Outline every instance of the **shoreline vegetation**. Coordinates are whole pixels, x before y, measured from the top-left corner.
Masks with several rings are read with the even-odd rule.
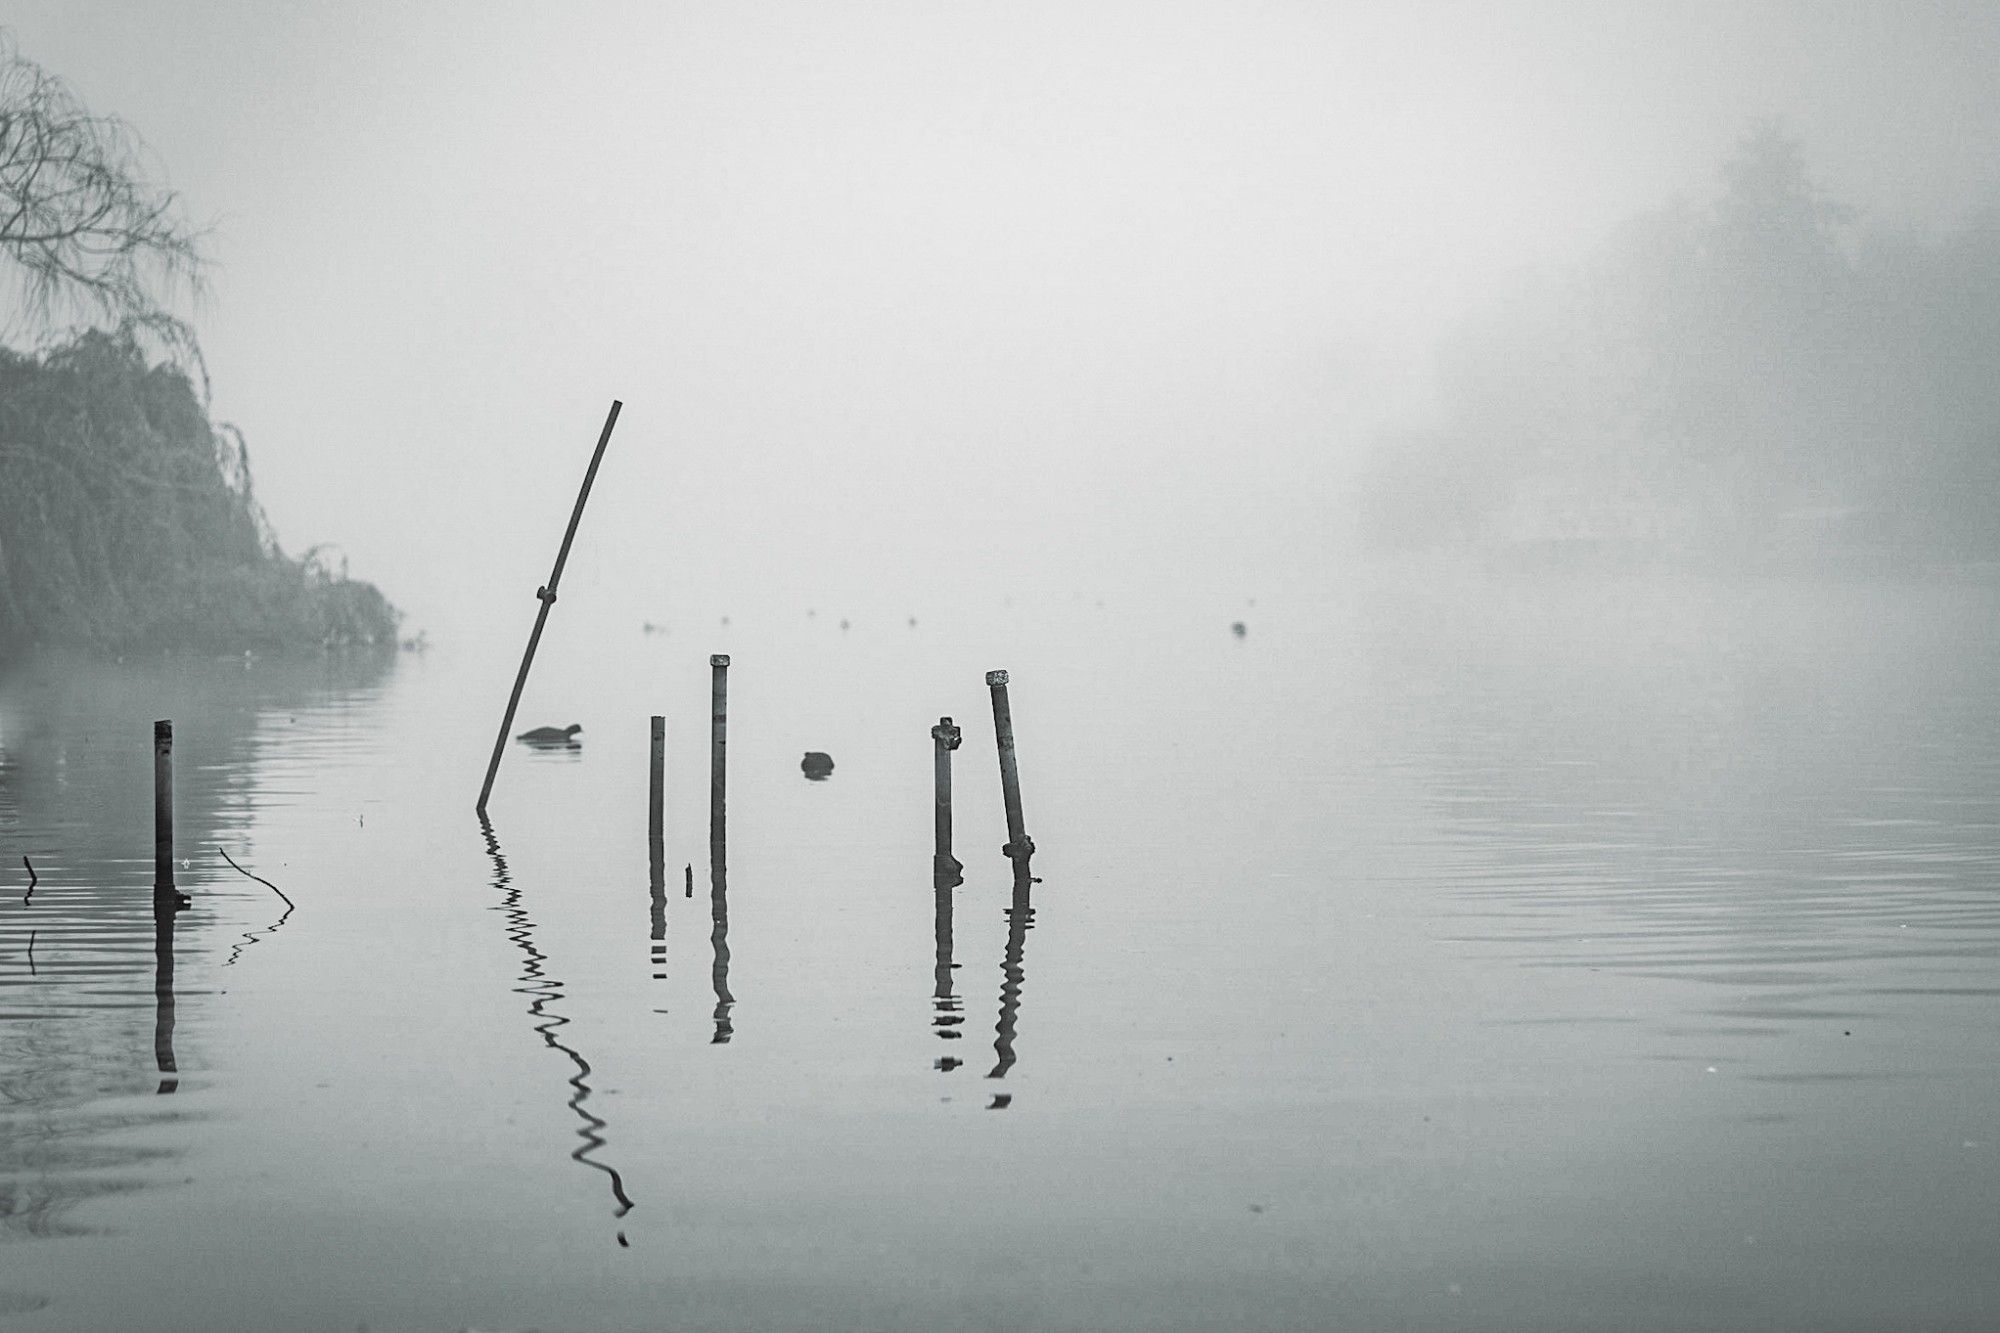
[[[213,423],[186,371],[173,361],[152,362],[133,333],[92,329],[32,354],[0,347],[0,660],[43,646],[116,654],[137,651],[272,651],[395,646],[399,614],[375,585],[353,579],[315,548],[296,558],[283,552],[254,497],[247,445],[237,430]]]
[[[20,298],[0,307],[0,332],[41,331],[33,352],[0,347],[0,662],[40,646],[114,655],[140,650],[223,651],[395,647],[398,613],[374,585],[350,579],[315,547],[296,559],[282,551],[254,496],[247,446],[240,431],[210,419],[207,377],[195,333],[167,298],[204,289],[206,233],[185,222],[175,193],[153,182],[142,142],[124,121],[91,112],[61,79],[19,53],[9,32],[0,27],[0,297]]]

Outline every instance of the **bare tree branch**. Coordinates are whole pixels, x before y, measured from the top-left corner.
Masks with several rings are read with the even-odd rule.
[[[203,288],[206,262],[201,246],[205,235],[183,221],[177,195],[147,179],[139,136],[116,117],[92,115],[64,82],[18,52],[10,35],[0,30],[0,270],[11,270],[31,320],[43,323],[101,320],[154,335],[172,351],[200,363],[191,328],[168,304],[181,291],[197,296]]]

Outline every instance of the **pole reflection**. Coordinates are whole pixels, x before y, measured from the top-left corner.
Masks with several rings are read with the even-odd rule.
[[[714,952],[712,980],[717,1002],[713,1014],[715,1029],[710,1044],[727,1044],[733,1036],[732,1014],[734,999],[728,987],[728,975],[731,955],[727,940],[728,916],[725,843],[717,831],[711,838],[711,870],[712,944]]]
[[[177,1061],[173,1044],[175,1026],[174,955],[176,917],[188,904],[186,897],[167,887],[156,887],[154,895],[156,1020],[154,1034],[154,1051],[157,1068],[162,1076],[155,1095],[173,1094],[178,1088]]]
[[[940,869],[935,872],[935,955],[931,1026],[941,1040],[957,1040],[963,1037],[961,1026],[964,1021],[962,1001],[955,994],[953,972],[957,966],[954,961],[953,920],[954,903],[953,886],[962,880],[956,873]],[[933,1066],[944,1073],[956,1068],[963,1062],[954,1056],[940,1056]]]
[[[995,1079],[1003,1078],[1016,1061],[1015,1041],[1024,975],[1025,934],[1033,927],[1034,910],[1031,901],[1031,879],[1025,857],[1015,862],[1012,902],[1007,912],[1010,925],[1005,956],[996,1043],[997,1063],[987,1077]],[[1012,1101],[1009,1094],[997,1093],[988,1109],[1004,1109]]]
[[[615,1204],[614,1217],[622,1217],[634,1206],[625,1191],[619,1171],[592,1155],[607,1145],[607,1122],[584,1108],[592,1092],[588,1082],[592,1067],[577,1050],[557,1039],[556,1030],[572,1021],[554,1010],[554,1004],[564,998],[562,983],[544,970],[548,958],[533,944],[534,923],[522,907],[520,890],[513,882],[490,821],[483,810],[478,819],[494,869],[493,886],[503,895],[497,908],[507,920],[506,935],[522,952],[524,963],[516,992],[531,997],[527,1012],[537,1020],[533,1027],[549,1047],[564,1054],[576,1067],[576,1073],[567,1080],[574,1093],[566,1103],[582,1123],[576,1134],[583,1141],[570,1155],[572,1159],[606,1175]]]
[[[657,841],[654,846],[650,870],[650,959],[652,980],[663,981],[667,980],[666,913],[666,896],[663,861]]]

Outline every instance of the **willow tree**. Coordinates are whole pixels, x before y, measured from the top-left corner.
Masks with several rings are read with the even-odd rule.
[[[374,586],[347,578],[312,551],[298,560],[283,554],[255,499],[241,433],[210,420],[204,370],[193,330],[171,303],[200,292],[205,266],[201,233],[184,220],[176,195],[152,179],[138,135],[117,118],[93,114],[64,82],[27,58],[0,31],[0,298],[0,326],[35,325],[44,346],[29,354],[0,347],[0,655],[37,642],[121,651],[146,645],[214,649],[394,643],[396,613]]]
[[[195,355],[192,329],[168,307],[171,297],[200,290],[205,266],[200,232],[185,222],[175,193],[148,179],[140,137],[117,117],[93,114],[62,80],[19,53],[9,34],[0,31],[0,263],[22,301],[22,312],[38,323],[103,322],[150,333],[178,354]]]

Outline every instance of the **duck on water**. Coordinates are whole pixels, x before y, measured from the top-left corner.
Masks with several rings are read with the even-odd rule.
[[[535,728],[518,734],[515,739],[533,746],[577,746],[576,734],[582,730],[580,724],[572,724],[562,728],[547,726]]]

